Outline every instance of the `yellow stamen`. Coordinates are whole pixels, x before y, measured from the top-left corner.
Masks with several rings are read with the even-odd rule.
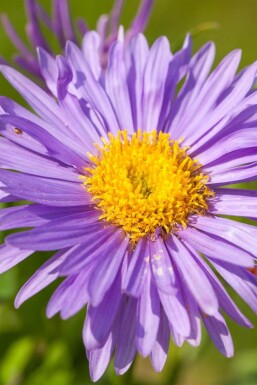
[[[116,137],[109,133],[109,142],[103,140],[103,147],[98,147],[98,155],[89,155],[94,166],[85,169],[87,175],[84,179],[84,184],[90,194],[91,193],[96,204],[102,211],[101,219],[123,228],[130,237],[132,242],[136,243],[141,238],[149,234],[154,234],[157,227],[164,233],[169,233],[180,225],[186,227],[189,216],[195,214],[204,215],[208,209],[208,199],[215,194],[205,185],[209,177],[201,173],[201,165],[187,155],[186,149],[181,148],[178,141],[171,141],[169,134],[154,131],[147,133],[138,132],[129,137],[127,131],[120,131]]]

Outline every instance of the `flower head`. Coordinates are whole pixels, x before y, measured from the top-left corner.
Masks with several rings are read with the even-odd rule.
[[[176,345],[181,346],[185,341],[196,347],[201,341],[201,320],[214,343],[222,354],[229,357],[233,355],[233,344],[222,311],[242,326],[251,327],[250,323],[233,302],[218,278],[216,272],[257,312],[256,259],[256,227],[225,218],[224,215],[240,216],[256,220],[257,196],[255,191],[229,187],[237,182],[257,180],[257,139],[255,126],[257,110],[257,92],[253,89],[257,67],[256,62],[237,74],[241,51],[233,51],[210,73],[214,57],[214,45],[208,42],[191,58],[191,42],[188,36],[181,50],[173,55],[166,37],[159,38],[150,49],[143,35],[137,35],[126,44],[121,30],[118,37],[109,50],[106,71],[102,68],[99,56],[90,49],[93,43],[102,39],[96,32],[85,33],[82,52],[72,41],[67,44],[65,56],[60,56],[55,60],[39,48],[39,66],[53,97],[11,67],[2,66],[2,72],[30,105],[34,114],[6,97],[0,99],[1,112],[0,121],[1,201],[28,201],[31,202],[0,210],[1,230],[26,227],[33,228],[7,236],[1,250],[0,271],[5,271],[25,259],[37,250],[58,250],[30,279],[19,292],[15,303],[17,307],[59,277],[63,279],[47,306],[48,318],[59,312],[62,318],[68,318],[87,305],[83,337],[89,360],[92,379],[97,380],[104,372],[113,354],[116,373],[122,374],[129,368],[137,351],[143,356],[150,356],[154,369],[160,371],[165,363],[171,336]]]
[[[49,30],[54,40],[55,38],[59,44],[61,52],[64,50],[67,39],[79,45],[82,37],[89,29],[84,19],[80,18],[73,22],[69,9],[68,0],[52,0],[52,17],[50,17],[38,2],[37,0],[24,0],[27,13],[28,21],[26,27],[26,33],[30,44],[29,48],[21,39],[16,32],[14,27],[6,14],[2,14],[1,17],[4,28],[11,41],[18,51],[14,58],[15,63],[21,68],[37,78],[42,80],[42,76],[37,58],[36,48],[40,47],[54,57],[55,55],[51,47],[49,38],[45,37],[42,29],[42,25]],[[120,19],[125,0],[115,0],[113,7],[109,15],[102,15],[99,19],[97,25],[97,29],[100,38],[98,47],[94,47],[100,55],[102,67],[106,67],[106,56],[112,43],[117,38]],[[129,41],[136,34],[143,31],[148,21],[150,15],[154,0],[141,0],[138,11],[129,28],[126,33],[126,40]],[[2,58],[1,62],[6,62]]]

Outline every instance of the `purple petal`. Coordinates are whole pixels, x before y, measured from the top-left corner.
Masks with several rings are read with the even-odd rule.
[[[211,178],[209,183],[213,186],[220,186],[237,183],[242,182],[253,181],[257,179],[257,162],[252,163],[252,164],[244,166],[235,167],[225,171],[216,173],[215,172],[211,174]]]
[[[194,55],[189,64],[188,72],[188,76],[171,109],[170,114],[170,118],[172,122],[168,124],[168,130],[173,136],[175,135],[174,139],[179,139],[182,133],[186,127],[188,123],[188,119],[190,115],[190,110],[193,102],[198,95],[208,75],[214,60],[215,52],[215,47],[213,43],[207,43]]]
[[[114,134],[118,133],[119,128],[117,120],[109,99],[104,90],[101,86],[96,80],[89,66],[82,53],[76,45],[68,41],[66,49],[66,53],[68,62],[72,70],[74,78],[73,81],[76,89],[76,93],[88,102],[89,102],[93,109],[95,109],[101,116],[104,120],[106,127]]]
[[[76,245],[84,241],[91,235],[95,235],[95,233],[102,230],[104,226],[102,224],[96,223],[96,218],[90,211],[89,213],[85,212],[68,216],[67,217],[54,220],[44,225],[38,227],[32,230],[16,233],[8,236],[6,240],[10,245],[14,245],[25,250],[30,244],[31,249],[43,251],[61,249],[75,245]]]
[[[247,270],[234,266],[222,263],[212,263],[215,268],[228,283],[243,299],[254,311],[256,314],[257,310],[257,292],[256,281]]]
[[[151,360],[154,370],[158,372],[162,371],[163,368],[167,358],[168,351],[170,339],[170,331],[168,321],[164,311],[161,311],[160,316],[160,321],[159,328],[156,341],[155,342],[150,356]]]
[[[64,135],[59,136],[61,140],[57,139],[48,132],[46,131],[40,126],[32,121],[17,116],[1,115],[0,118],[0,129],[5,129],[4,125],[10,125],[14,128],[16,127],[20,129],[44,145],[47,150],[45,153],[46,155],[50,155],[59,160],[72,166],[78,168],[81,172],[86,165],[85,160],[88,157],[82,152],[83,159],[75,152],[81,152],[77,144],[77,142]],[[71,144],[74,145],[72,149],[70,148]],[[69,144],[67,147],[67,140]]]
[[[149,268],[149,259],[150,261],[149,253],[149,249],[147,239],[143,238],[138,243],[130,258],[129,266],[128,267],[122,289],[128,294],[132,296],[137,297],[141,295],[142,289],[145,282],[146,275]]]
[[[26,227],[40,226],[47,223],[52,220],[56,219],[60,219],[67,216],[85,211],[85,207],[54,207],[34,204],[32,205],[23,205],[5,208],[0,210],[0,230],[8,230],[18,228],[22,228],[26,223]]]
[[[143,287],[141,295],[138,301],[137,327],[136,331],[137,341],[137,346],[138,350],[144,358],[150,354],[154,344],[156,340],[157,334],[159,328],[160,314],[160,302],[157,290],[155,286],[152,281],[151,272],[148,270],[147,276]]]
[[[136,352],[136,343],[135,339],[136,331],[136,314],[137,300],[129,297],[127,301],[125,310],[123,314],[123,317],[119,333],[116,350],[114,361],[115,372],[119,375],[124,374],[128,370],[132,363]]]
[[[63,113],[65,115],[70,131],[76,139],[82,143],[84,153],[88,151],[91,153],[95,153],[95,144],[102,145],[100,138],[100,136],[106,137],[106,132],[102,130],[98,133],[91,120],[85,114],[78,99],[68,92],[68,87],[72,77],[71,71],[66,61],[63,57],[59,56],[57,57],[58,73],[58,77],[57,90],[58,94],[59,102],[62,107]]]
[[[207,314],[213,315],[217,312],[219,305],[213,288],[208,279],[199,265],[194,258],[194,254],[192,249],[188,250],[178,239],[177,236],[169,237],[169,238],[166,242],[167,247],[171,256],[181,273],[187,285],[198,304],[203,311]]]
[[[196,150],[213,138],[216,134],[220,132],[220,127],[215,127],[215,123],[220,122],[222,118],[230,115],[233,110],[234,109],[241,105],[240,104],[245,103],[247,98],[246,95],[250,92],[255,81],[256,74],[257,70],[257,62],[242,71],[242,76],[239,75],[231,85],[223,94],[221,94],[218,102],[216,107],[213,111],[209,116],[207,121],[205,125],[206,135],[200,140],[198,141],[199,135],[195,134],[196,143],[192,147],[192,152],[197,154],[197,158],[199,157],[200,162],[202,162],[202,158],[201,150]],[[208,162],[208,158],[206,161]]]
[[[58,286],[58,287],[53,294],[47,306],[46,313],[47,317],[50,318],[52,317],[59,312],[62,308],[64,302],[67,297],[67,292],[69,295],[69,291],[76,278],[76,276],[71,276],[67,278]]]
[[[202,230],[204,231],[199,231],[193,228],[187,228],[186,230],[181,232],[180,236],[196,249],[198,251],[204,254],[207,258],[216,259],[224,261],[241,266],[250,267],[254,265],[253,258],[248,253],[240,249],[229,242],[225,239],[210,233],[206,234],[203,227]]]
[[[82,270],[80,269],[85,269],[92,264],[99,263],[105,258],[106,254],[112,252],[116,245],[116,239],[120,232],[117,232],[117,228],[113,227],[100,226],[98,230],[89,234],[84,238],[82,243],[76,246],[74,250],[67,257],[65,261],[59,268],[60,273],[63,275],[77,274]]]
[[[234,353],[234,351],[232,339],[225,321],[223,317],[222,317],[220,313],[215,314],[217,315],[209,316],[205,316],[204,313],[202,318],[206,328],[213,342],[217,348],[221,353],[227,357],[232,357]]]
[[[241,50],[235,50],[225,57],[222,61],[212,73],[206,81],[197,96],[192,102],[189,114],[186,118],[190,118],[185,129],[181,134],[186,137],[185,145],[190,145],[201,137],[203,133],[201,129],[195,129],[200,125],[202,126],[204,121],[204,131],[207,124],[209,128],[209,120],[211,119],[213,109],[216,113],[215,109],[218,100],[226,88],[230,86],[233,80],[241,58]],[[216,116],[211,123],[210,121],[210,126],[220,120]]]
[[[55,59],[46,51],[42,48],[38,48],[37,53],[38,51],[38,59],[41,73],[45,81],[48,88],[54,96],[57,96],[57,87],[56,89],[58,75],[58,71]]]
[[[105,343],[101,348],[93,350],[88,352],[89,367],[90,373],[90,377],[93,382],[97,382],[102,376],[104,373],[111,359],[115,344],[116,341],[113,335],[113,333],[110,333]]]
[[[150,49],[146,64],[145,66],[143,82],[142,107],[142,127],[143,131],[151,131],[157,128],[164,96],[165,88],[169,66],[171,59],[171,54],[168,40],[164,37],[158,39]]]
[[[50,158],[40,155],[16,145],[8,140],[1,138],[0,147],[0,163],[2,169],[9,169],[18,171],[37,176],[40,176],[49,178],[60,179],[80,183],[79,178],[77,173],[75,169],[66,167],[57,162]],[[15,158],[13,155],[15,152]]]
[[[176,280],[174,270],[171,261],[164,244],[162,240],[158,239],[154,241],[149,241],[149,245],[151,266],[152,271],[156,284],[159,289],[165,293],[173,294],[176,293],[177,288],[176,287]]]
[[[97,32],[93,31],[88,31],[84,36],[82,42],[82,49],[84,56],[88,63],[96,80],[99,80],[102,70],[101,64],[100,61],[100,45],[101,41],[100,37]]]
[[[102,348],[93,350],[87,352],[89,361],[91,380],[96,381],[101,377],[110,361],[112,354],[116,344],[117,339],[120,329],[124,312],[126,302],[126,298],[124,295],[123,297],[113,325],[112,331],[109,336],[105,344]]]
[[[57,127],[63,128],[65,122],[61,120],[62,115],[57,103],[54,98],[50,96],[38,86],[30,80],[11,67],[5,66],[1,66],[1,71],[6,78],[13,86],[23,97],[28,103],[43,119]]]
[[[32,44],[37,47],[38,46],[44,48],[46,51],[50,52],[50,50],[46,41],[41,31],[40,23],[39,23],[37,11],[37,6],[35,1],[33,0],[26,0],[26,8],[29,21],[28,25],[27,23],[26,29],[27,35]]]
[[[222,285],[219,280],[209,266],[205,263],[201,257],[199,257],[198,262],[201,266],[203,270],[206,274],[210,281],[214,289],[218,299],[220,307],[236,322],[245,327],[252,327],[252,325],[249,321],[241,312],[237,307],[228,294]]]
[[[76,278],[72,284],[67,290],[63,301],[60,307],[60,314],[62,319],[67,319],[71,317],[81,310],[89,301],[88,287],[88,283],[91,272],[92,274],[92,269],[89,269],[81,271]],[[65,256],[69,253],[66,253],[65,255]],[[58,270],[58,268],[54,270]]]
[[[91,198],[82,184],[65,181],[50,179],[11,172],[4,170],[0,170],[0,180],[7,186],[2,189],[10,194],[20,197],[21,199],[28,200],[51,206],[79,206],[91,204]]]
[[[1,14],[1,19],[4,29],[11,41],[15,46],[18,50],[23,56],[33,60],[33,56],[30,51],[25,45],[16,32],[13,26],[10,22],[6,14]]]
[[[146,62],[148,55],[149,50],[147,41],[143,35],[139,34],[132,40],[128,46],[129,58],[129,66],[130,70],[128,74],[128,83],[130,98],[131,109],[133,117],[134,123],[134,127],[138,128],[142,127],[143,123],[142,116],[142,102],[143,80],[143,76]]]
[[[133,36],[140,32],[144,30],[150,16],[151,12],[154,2],[154,0],[141,0],[141,3],[137,13],[129,30],[129,34]]]
[[[101,303],[96,307],[89,305],[83,331],[83,338],[85,346],[87,350],[94,350],[103,347],[111,331],[117,312],[119,308],[122,294],[121,289],[121,277],[119,274],[114,281],[111,287],[105,295]]]
[[[217,199],[213,205],[212,212],[219,214],[223,214],[237,216],[244,216],[248,217],[257,218],[256,210],[257,208],[257,199],[256,201],[257,192],[253,190],[248,190],[234,189],[231,188],[227,189],[215,189]]]
[[[112,46],[110,50],[108,65],[105,78],[105,88],[110,98],[116,114],[120,129],[121,130],[127,129],[129,134],[133,134],[134,130],[132,118],[131,107],[126,77],[126,72],[124,58],[124,43],[120,41],[116,41]]]
[[[38,269],[33,275],[25,284],[20,290],[16,297],[15,302],[15,307],[17,308],[21,306],[21,304],[55,281],[58,276],[58,273],[52,273],[52,270],[58,266],[65,258],[65,252],[58,252]]]
[[[2,258],[1,257],[0,264],[0,273],[3,273],[8,270],[15,266],[22,261],[31,255],[34,251],[24,250],[20,250],[11,246],[3,244],[1,245],[0,246],[0,250]]]
[[[256,244],[257,230],[255,226],[248,225],[229,219],[223,218],[217,217],[212,218],[206,217],[198,217],[194,223],[193,226],[202,231],[203,231],[211,236],[216,236],[229,242],[235,245],[244,251],[250,253],[253,257],[257,258],[256,248]]]
[[[109,249],[105,259],[100,262],[98,267],[92,276],[89,285],[89,291],[92,305],[97,306],[102,300],[105,294],[110,287],[116,276],[128,247],[129,240],[128,236],[124,236],[123,231],[117,231],[117,237],[115,247],[110,253]]]
[[[177,294],[165,294],[159,289],[159,294],[160,300],[166,315],[170,323],[176,332],[181,335],[185,337],[189,336],[191,332],[191,328],[190,321],[186,307],[180,291],[179,289]]]
[[[231,152],[246,148],[257,147],[257,134],[255,129],[250,128],[246,128],[240,130],[234,131],[226,135],[222,136],[220,140],[213,140],[213,145],[207,146],[206,150],[196,153],[193,147],[191,148],[190,153],[191,155],[196,156],[200,163],[206,166],[211,162],[216,160],[221,157]]]

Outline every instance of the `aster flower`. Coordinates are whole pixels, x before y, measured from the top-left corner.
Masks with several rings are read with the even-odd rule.
[[[50,17],[37,0],[24,0],[28,21],[26,27],[26,32],[30,45],[30,47],[23,42],[16,32],[14,27],[6,14],[2,14],[1,18],[4,29],[12,43],[18,51],[14,58],[15,63],[22,69],[42,80],[42,74],[37,60],[36,47],[41,47],[54,57],[56,57],[49,43],[49,38],[45,38],[42,27],[47,28],[52,34],[52,39],[58,41],[61,52],[63,51],[67,40],[72,41],[79,45],[81,40],[85,33],[89,31],[87,24],[83,18],[79,18],[73,23],[69,9],[68,0],[52,0],[52,17]],[[97,29],[100,38],[97,46],[93,47],[98,50],[101,60],[101,66],[106,67],[106,56],[111,44],[117,37],[119,23],[125,0],[115,0],[113,7],[109,15],[101,15],[97,23]],[[154,0],[141,0],[138,11],[129,28],[126,33],[126,41],[128,41],[135,35],[143,31],[148,21],[150,15]],[[1,62],[6,64],[5,58],[1,58]]]
[[[2,202],[23,202],[19,205],[0,210],[0,230],[31,228],[7,236],[1,247],[0,271],[4,272],[39,250],[55,252],[24,285],[18,294],[15,303],[16,308],[58,278],[63,279],[47,305],[47,316],[51,317],[59,312],[65,320],[87,305],[87,314],[83,331],[83,338],[89,360],[91,377],[94,381],[101,377],[113,354],[116,373],[121,374],[128,370],[137,351],[144,357],[149,355],[156,371],[162,370],[166,360],[170,338],[179,346],[186,342],[195,347],[200,343],[202,321],[219,351],[227,357],[233,356],[233,345],[223,312],[244,327],[253,327],[232,300],[218,277],[222,277],[253,310],[257,312],[256,259],[256,227],[223,216],[240,216],[256,220],[257,192],[229,186],[238,182],[256,180],[257,144],[256,128],[257,92],[253,89],[257,67],[256,62],[237,74],[241,51],[233,51],[210,73],[215,53],[214,44],[208,43],[192,56],[190,36],[186,38],[182,49],[172,55],[167,38],[161,36],[149,49],[145,36],[138,34],[126,44],[121,29],[108,54],[107,70],[102,70],[99,55],[91,49],[93,42],[102,40],[96,32],[85,33],[82,52],[74,42],[67,42],[65,56],[58,56],[55,61],[42,49],[38,50],[41,73],[53,96],[10,67],[2,66],[2,73],[33,109],[34,113],[5,97],[1,97],[0,137],[0,198]]]

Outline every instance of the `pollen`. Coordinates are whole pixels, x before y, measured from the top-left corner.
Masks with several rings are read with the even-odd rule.
[[[95,204],[102,212],[101,219],[120,227],[129,235],[132,243],[137,243],[139,239],[148,235],[154,237],[157,231],[164,236],[175,230],[180,226],[186,227],[190,216],[195,214],[204,215],[208,210],[208,201],[214,194],[207,186],[208,176],[201,171],[201,165],[187,154],[188,148],[181,148],[180,141],[172,141],[169,134],[153,131],[146,133],[139,131],[130,136],[126,131],[120,131],[116,137],[109,133],[109,141],[102,139],[103,146],[97,146],[97,155],[88,154],[93,165],[85,169],[84,185],[91,195]]]

